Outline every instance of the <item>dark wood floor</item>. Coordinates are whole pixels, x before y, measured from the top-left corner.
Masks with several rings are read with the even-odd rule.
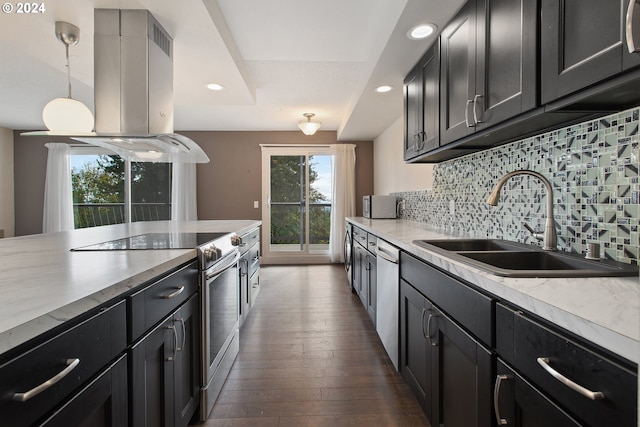
[[[264,266],[261,270],[261,294],[240,331],[241,342],[239,355],[205,426],[413,426],[430,426],[418,404],[400,375],[393,367],[358,297],[350,292],[344,270],[341,265],[317,266]]]

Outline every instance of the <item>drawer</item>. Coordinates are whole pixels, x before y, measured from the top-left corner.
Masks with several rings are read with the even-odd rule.
[[[367,247],[368,251],[372,253],[374,255],[376,254],[376,250],[378,237],[376,235],[369,233],[367,233]]]
[[[589,426],[637,426],[637,374],[631,369],[622,366],[606,355],[558,329],[551,328],[519,311],[497,304],[497,349],[499,354],[508,361],[525,377],[577,419]],[[592,400],[571,388],[555,378],[539,363],[538,358],[544,358],[546,363],[555,371],[588,390],[603,393],[603,399]]]
[[[197,260],[187,265],[131,295],[129,299],[130,327],[129,336],[130,342],[134,342],[143,334],[190,297],[198,288],[198,273]]]
[[[368,233],[365,231],[355,226],[353,228],[353,238],[354,242],[356,242],[360,243],[363,247],[367,246]]]
[[[465,328],[491,348],[494,343],[494,318],[495,304],[493,299],[446,274],[424,262],[401,251],[401,264],[400,269],[401,277],[408,282],[458,323]]]
[[[252,247],[256,244],[259,243],[260,239],[260,229],[258,228],[254,230],[241,236],[242,238],[242,242],[244,250],[241,249],[242,252],[247,251],[245,250]]]
[[[0,411],[3,425],[12,426],[23,426],[30,425],[39,420],[107,365],[112,360],[126,348],[126,305],[123,301],[76,325],[0,366]],[[13,400],[16,393],[25,393],[32,390],[53,378],[58,378],[57,382],[32,396],[23,396],[24,401]]]

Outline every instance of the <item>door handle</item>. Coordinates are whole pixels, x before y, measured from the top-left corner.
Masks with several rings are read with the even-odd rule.
[[[629,53],[639,52],[640,50],[640,40],[640,16],[637,12],[637,8],[640,7],[640,0],[629,0],[629,5],[626,14],[626,22],[625,29],[627,44],[627,46]]]
[[[507,419],[501,417],[499,407],[499,401],[500,389],[503,381],[511,379],[509,375],[500,374],[496,376],[496,380],[494,388],[494,412],[496,417],[497,425],[507,425],[509,424]]]
[[[480,94],[476,94],[474,97],[473,102],[473,116],[475,124],[481,123],[483,122],[482,120],[478,118],[477,112],[477,108],[478,100],[479,100],[484,96]]]
[[[465,107],[465,122],[467,127],[473,127],[474,125],[469,122],[469,105],[474,101],[470,99],[468,100],[467,101]]]

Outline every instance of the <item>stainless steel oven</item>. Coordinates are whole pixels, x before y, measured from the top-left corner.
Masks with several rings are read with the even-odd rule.
[[[202,361],[201,420],[206,419],[211,411],[239,350],[239,310],[238,261],[241,252],[232,243],[231,234],[199,248],[202,315]]]

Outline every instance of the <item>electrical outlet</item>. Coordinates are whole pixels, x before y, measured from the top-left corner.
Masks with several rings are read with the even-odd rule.
[[[454,200],[450,200],[449,205],[449,214],[453,216],[454,214],[455,216],[455,202]]]
[[[254,201],[253,203],[253,207],[256,209],[260,208],[259,207],[259,201]]]

